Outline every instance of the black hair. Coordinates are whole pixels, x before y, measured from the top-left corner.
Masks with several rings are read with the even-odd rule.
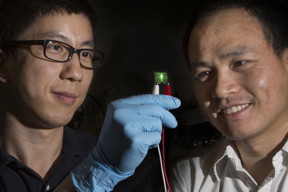
[[[284,49],[288,47],[288,17],[287,4],[286,0],[223,0],[199,0],[192,12],[192,16],[189,22],[184,35],[183,43],[183,47],[186,61],[189,63],[188,56],[188,48],[190,35],[193,29],[197,23],[210,14],[216,11],[228,9],[233,8],[240,8],[246,10],[248,14],[249,14],[257,19],[261,26],[266,39],[271,45],[276,55],[280,56],[284,50]]]
[[[15,40],[28,28],[35,22],[37,18],[45,16],[51,14],[55,13],[82,14],[86,16],[90,22],[94,31],[96,20],[94,11],[89,3],[85,0],[2,0],[0,3],[0,42]]]

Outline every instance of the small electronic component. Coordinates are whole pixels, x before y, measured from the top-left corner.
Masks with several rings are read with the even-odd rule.
[[[169,86],[168,76],[167,72],[154,72],[155,83],[153,89],[153,94],[157,94],[172,95],[170,84]],[[165,159],[165,132],[163,127],[162,134],[162,152],[159,145],[157,146],[160,162],[161,171],[163,180],[164,188],[164,192],[172,192],[168,179],[166,170]]]
[[[153,94],[157,94],[172,95],[171,88],[171,86],[169,84],[168,77],[168,73],[166,72],[154,72],[154,76],[155,82],[153,90]]]
[[[168,73],[166,72],[154,72],[155,84],[163,84],[167,85],[169,84],[168,77]]]

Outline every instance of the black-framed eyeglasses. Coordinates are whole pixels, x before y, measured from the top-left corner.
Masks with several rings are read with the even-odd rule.
[[[15,45],[41,45],[43,46],[43,50],[36,47],[31,47],[31,50],[32,54],[40,58],[44,56],[48,59],[52,61],[59,62],[67,62],[72,59],[73,53],[77,53],[79,60],[80,64],[83,68],[90,69],[96,69],[100,67],[101,66],[104,59],[104,54],[97,50],[93,49],[77,49],[66,43],[60,41],[54,40],[20,40],[16,41],[11,41],[3,42],[4,46]]]

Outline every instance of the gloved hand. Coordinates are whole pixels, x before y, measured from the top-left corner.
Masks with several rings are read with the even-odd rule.
[[[145,95],[140,95],[114,101],[109,104],[107,112],[98,143],[87,160],[75,169],[71,174],[74,185],[80,191],[93,191],[98,192],[107,191],[111,191],[118,182],[132,175],[137,166],[141,163],[147,153],[149,148],[157,146],[160,142],[162,129],[163,126],[171,128],[175,128],[177,124],[175,117],[167,110],[174,109],[180,106],[180,100],[174,97],[165,95],[157,95],[147,94]],[[81,181],[86,179],[86,182]]]

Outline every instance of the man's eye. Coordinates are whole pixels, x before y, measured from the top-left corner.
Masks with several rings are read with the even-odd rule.
[[[204,81],[208,80],[209,76],[211,72],[209,71],[201,71],[203,72],[196,73],[195,78],[196,80],[200,81]]]
[[[239,67],[244,65],[249,61],[247,60],[241,60],[237,61],[233,63],[233,67]]]
[[[49,44],[46,48],[46,50],[50,51],[48,52],[53,52],[51,51],[56,52],[60,52],[64,51],[64,50],[63,46],[56,44]]]
[[[51,48],[55,50],[59,50],[61,47],[58,45],[53,45]]]
[[[85,51],[86,52],[83,51],[81,55],[83,57],[89,59],[93,58],[93,52]]]

